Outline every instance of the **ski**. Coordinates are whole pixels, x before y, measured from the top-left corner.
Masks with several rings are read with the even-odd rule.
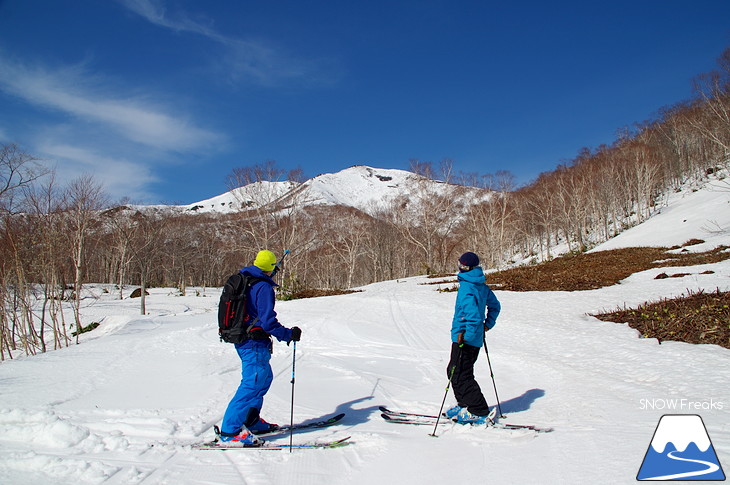
[[[335,416],[322,420],[307,423],[303,423],[291,425],[283,425],[271,430],[262,432],[254,432],[255,435],[259,436],[301,430],[312,428],[320,428],[335,425],[345,416],[345,412]]]
[[[404,416],[392,415],[385,413],[381,413],[381,417],[388,422],[392,423],[416,425],[431,426],[436,426],[436,418],[431,419],[431,416],[414,416],[410,417]],[[454,424],[449,418],[444,418],[439,421],[439,425]]]
[[[435,426],[438,419],[439,424],[446,424],[451,423],[462,424],[445,417],[439,418],[435,415],[412,413],[400,411],[393,411],[385,407],[381,406],[381,417],[391,423],[430,426]],[[488,427],[497,429],[518,430],[523,429],[535,431],[537,433],[545,433],[552,432],[554,428],[548,427],[542,427],[534,425],[530,425],[506,423],[497,423],[493,422]]]
[[[432,418],[436,420],[437,416],[428,414],[424,414],[414,413],[399,411],[394,411],[389,409],[384,406],[379,406],[380,411],[385,414],[392,416],[406,416],[415,417]]]
[[[211,442],[193,445],[193,449],[202,450],[277,450],[300,449],[312,449],[335,448],[345,446],[351,443],[348,440],[352,437],[348,436],[347,437],[332,441],[324,442],[311,442],[295,444],[294,445],[271,443],[264,440],[261,444],[245,446],[233,445],[218,441],[217,439]]]

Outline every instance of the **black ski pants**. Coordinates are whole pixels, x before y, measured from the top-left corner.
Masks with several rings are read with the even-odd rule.
[[[480,416],[487,416],[489,412],[488,404],[474,376],[474,366],[479,354],[481,347],[476,347],[464,344],[460,347],[458,343],[452,343],[450,361],[447,368],[447,374],[451,379],[451,383],[458,405],[467,408],[472,414]]]

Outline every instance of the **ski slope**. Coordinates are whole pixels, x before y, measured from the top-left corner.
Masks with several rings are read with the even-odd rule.
[[[354,294],[276,303],[281,322],[304,329],[296,350],[295,421],[304,421],[345,412],[341,425],[295,434],[295,442],[352,436],[350,446],[329,450],[265,451],[261,450],[195,451],[186,445],[210,439],[240,378],[240,362],[231,345],[218,342],[215,315],[219,289],[190,289],[186,297],[170,289],[153,289],[147,300],[148,315],[139,316],[139,300],[118,300],[118,293],[91,286],[83,308],[84,322],[101,321],[101,327],[83,336],[81,345],[0,364],[0,483],[7,484],[349,484],[395,483],[400,484],[482,483],[509,484],[632,484],[662,414],[700,414],[726,473],[730,465],[730,351],[720,347],[641,339],[628,325],[602,322],[586,314],[700,290],[730,289],[730,261],[716,264],[674,269],[690,276],[654,280],[662,268],[635,274],[613,287],[583,292],[496,292],[503,308],[496,327],[488,333],[489,354],[506,422],[552,426],[556,431],[545,434],[446,425],[430,438],[431,428],[390,424],[380,418],[378,406],[435,414],[445,393],[450,324],[455,294],[435,290],[452,286],[451,281],[436,285],[424,277],[376,283]],[[700,212],[712,197],[717,207],[730,203],[730,192],[700,191],[673,200],[667,209],[650,221],[662,228],[661,218],[685,211],[724,229],[711,235],[713,244],[730,244],[730,211]],[[275,378],[261,414],[271,422],[288,423],[292,394],[291,380],[293,348],[277,342],[272,360]],[[494,390],[483,351],[475,370],[489,404],[495,405]],[[686,224],[671,235],[680,241],[708,237],[699,224]],[[625,235],[632,246],[642,239],[640,226]],[[650,228],[642,236],[653,245],[658,233]],[[289,435],[272,435],[271,441],[288,443]],[[621,236],[610,242],[613,248],[621,246]],[[675,402],[675,409],[658,408]]]

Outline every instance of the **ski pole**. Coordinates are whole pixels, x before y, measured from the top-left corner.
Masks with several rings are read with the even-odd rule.
[[[290,252],[290,250],[286,249],[285,249],[281,258],[277,261],[275,266],[272,272],[272,278],[277,274],[285,258]]]
[[[451,382],[457,366],[460,365],[461,357],[461,349],[463,344],[459,345],[459,350],[457,360],[457,364],[453,365],[449,374],[449,379],[445,391],[444,397],[442,401],[441,406],[437,414],[437,418],[436,423],[434,427],[433,433],[429,435],[433,437],[437,437],[436,432],[447,396],[450,388]]]
[[[505,418],[502,412],[500,402],[497,391],[495,379],[491,364],[487,346],[486,337],[486,329],[485,331],[483,341],[485,351],[492,381],[494,389],[497,402],[497,406],[499,414],[499,418]]]
[[[293,435],[294,417],[293,419],[294,411],[294,401],[295,379],[296,345],[296,341],[293,341],[293,348],[292,371],[292,377],[291,381],[292,389],[291,408],[290,415],[290,454],[293,450]]]

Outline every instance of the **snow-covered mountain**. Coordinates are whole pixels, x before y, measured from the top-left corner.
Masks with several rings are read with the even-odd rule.
[[[418,194],[443,194],[459,192],[466,197],[487,198],[489,193],[483,189],[459,186],[431,180],[411,172],[397,169],[383,169],[357,165],[333,174],[321,174],[302,183],[288,181],[280,182],[256,182],[200,202],[175,207],[180,210],[193,211],[201,213],[228,213],[268,206],[275,207],[301,207],[315,205],[338,205],[355,208],[371,215],[387,207],[395,200],[403,196],[408,201],[418,200]]]
[[[192,211],[200,213],[230,213],[253,208],[266,204],[260,201],[273,201],[277,200],[284,195],[299,187],[298,183],[289,181],[279,182],[261,181],[224,193],[206,200],[180,206],[173,207],[187,211]]]
[[[396,169],[377,169],[365,166],[355,166],[333,174],[323,174],[305,182],[304,199],[311,204],[342,205],[355,208],[369,213],[373,210],[384,207],[398,197],[403,195],[407,196],[416,191],[419,183],[427,183],[426,179],[410,172]]]

